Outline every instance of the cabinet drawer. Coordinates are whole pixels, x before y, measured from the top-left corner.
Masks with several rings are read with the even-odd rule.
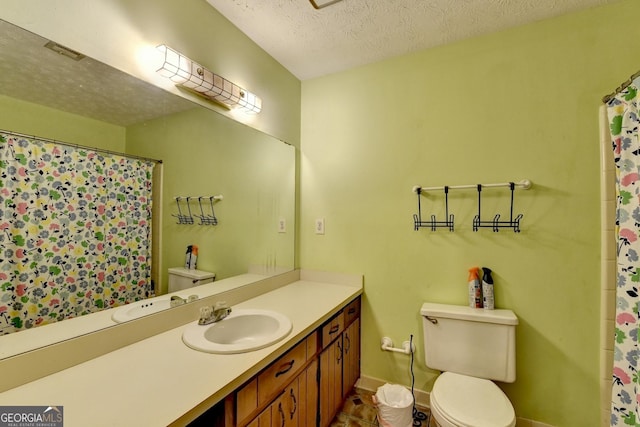
[[[361,301],[360,296],[347,305],[344,311],[344,315],[345,319],[344,326],[346,327],[350,325],[356,318],[360,317],[360,313]]]
[[[282,390],[283,386],[296,375],[305,364],[307,351],[307,340],[304,340],[291,350],[281,357],[273,364],[258,376],[258,407],[265,403],[274,396],[274,394]]]
[[[342,310],[339,314],[334,317],[329,321],[322,327],[322,347],[323,349],[328,345],[336,338],[341,334],[344,329],[344,314]]]

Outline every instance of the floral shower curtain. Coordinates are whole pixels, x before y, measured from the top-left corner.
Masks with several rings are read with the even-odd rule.
[[[0,335],[86,314],[144,298],[150,282],[151,242],[151,180],[154,163],[0,132]]]
[[[640,426],[640,381],[638,377],[638,356],[640,355],[638,345],[638,333],[640,282],[640,150],[639,129],[640,125],[639,96],[640,79],[636,79],[633,83],[607,103],[607,112],[612,140],[616,167],[616,186],[617,206],[616,219],[617,259],[617,279],[613,381],[611,419],[611,426]]]

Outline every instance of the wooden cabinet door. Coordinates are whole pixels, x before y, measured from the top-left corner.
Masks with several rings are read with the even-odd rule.
[[[271,412],[271,427],[299,427],[300,400],[298,384],[298,378],[288,385],[285,390],[270,406]]]
[[[328,426],[342,403],[342,381],[343,359],[343,340],[340,336],[320,354],[320,426]]]
[[[360,375],[360,319],[356,318],[347,328],[343,334],[344,355],[343,372],[343,378],[342,397],[344,399],[355,385]]]
[[[247,427],[316,427],[317,422],[318,388],[317,374],[318,370],[318,361],[314,360],[291,384],[287,386],[282,394],[256,417]]]
[[[272,408],[273,407],[269,406],[262,411],[259,416],[255,418],[255,419],[245,427],[272,427]]]
[[[298,378],[299,398],[298,418],[300,427],[316,427],[317,423],[318,407],[318,363],[317,359],[312,362]]]

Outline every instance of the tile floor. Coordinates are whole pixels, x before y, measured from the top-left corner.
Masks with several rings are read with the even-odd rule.
[[[376,408],[371,397],[376,393],[360,389],[355,388],[346,399],[344,404],[330,425],[332,427],[364,427],[379,426]],[[429,410],[426,408],[416,407],[422,414],[418,419],[414,418],[414,426],[426,427],[429,426]]]

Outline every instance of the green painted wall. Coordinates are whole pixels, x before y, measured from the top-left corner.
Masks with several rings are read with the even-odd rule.
[[[424,301],[467,304],[467,268],[486,265],[494,270],[497,308],[512,308],[521,320],[517,330],[517,381],[503,386],[519,416],[559,426],[594,426],[599,418],[599,262],[600,250],[598,108],[602,97],[639,68],[639,59],[630,53],[640,51],[640,27],[620,23],[640,13],[640,2],[630,0],[437,48],[302,83],[302,107],[300,255],[301,268],[364,273],[362,375],[410,385],[409,357],[379,350],[380,338],[385,335],[400,343],[412,334],[418,349],[415,362],[416,388],[429,391],[437,373],[425,368],[420,307]],[[413,230],[412,214],[417,212],[416,195],[410,191],[414,185],[433,186],[517,181],[525,178],[534,181],[533,190],[515,192],[515,213],[523,213],[522,232],[481,230],[474,234],[471,225],[477,206],[475,190],[451,192],[450,211],[456,215],[456,231]],[[496,212],[508,218],[508,190],[484,190],[483,217],[490,219]],[[423,197],[423,212],[442,214],[442,194]],[[326,235],[314,235],[313,228],[315,218],[326,218]]]
[[[126,144],[125,138],[126,134],[124,127],[119,126],[31,103],[0,95],[0,129],[72,143],[115,151],[124,152]]]
[[[294,265],[294,242],[295,200],[294,196],[295,148],[278,140],[202,107],[127,128],[127,152],[163,160],[164,176],[163,185],[162,222],[163,292],[167,285],[167,268],[184,266],[186,245],[196,244],[199,248],[198,269],[215,272],[219,279],[246,273],[250,266],[262,266],[267,273],[273,273],[280,269],[292,269]],[[197,225],[200,221],[195,217],[196,225],[178,225],[172,215],[178,213],[176,196],[210,196],[222,194],[224,199],[213,206],[219,222],[217,226]],[[278,232],[277,224],[282,217],[288,225],[285,233]],[[201,214],[198,203],[190,203],[192,214]],[[211,214],[208,200],[203,207],[204,214]],[[182,214],[188,213],[184,200],[181,205]]]

